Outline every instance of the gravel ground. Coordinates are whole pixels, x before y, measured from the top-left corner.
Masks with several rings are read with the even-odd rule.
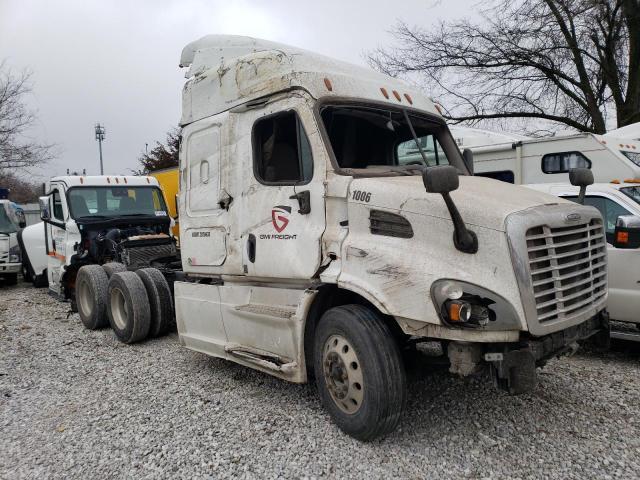
[[[291,385],[255,371],[180,348],[176,334],[132,346],[121,345],[109,330],[85,331],[77,315],[67,316],[68,304],[59,303],[41,290],[22,285],[0,288],[0,478],[215,478],[236,477],[259,478],[323,477],[362,478],[636,478],[640,477],[640,347],[627,345],[607,354],[585,353],[548,363],[534,393],[514,398],[495,391],[485,379],[456,379],[441,369],[413,369],[410,378],[409,404],[399,430],[383,440],[363,445],[338,431],[320,406],[312,386]]]

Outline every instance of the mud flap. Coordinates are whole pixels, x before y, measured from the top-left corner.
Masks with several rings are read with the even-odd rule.
[[[496,387],[501,389],[512,395],[518,395],[532,391],[537,386],[536,361],[534,356],[530,349],[513,350],[505,353],[502,360],[498,362],[493,362],[491,366],[491,373]]]

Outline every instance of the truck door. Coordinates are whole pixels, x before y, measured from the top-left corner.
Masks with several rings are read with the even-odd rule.
[[[598,209],[602,215],[607,239],[608,270],[609,293],[607,306],[611,319],[640,323],[640,249],[618,249],[612,245],[614,236],[616,220],[620,215],[638,215],[607,195],[590,194],[585,197],[585,205],[589,205]],[[576,196],[566,196],[567,199],[576,200]]]
[[[261,108],[244,113],[248,118],[244,126],[247,137],[251,139],[251,149],[247,151],[248,163],[244,169],[240,236],[243,254],[243,269],[248,276],[290,279],[310,279],[317,273],[321,260],[321,238],[325,228],[324,180],[326,155],[324,151],[310,105],[297,96],[270,103]]]
[[[46,223],[45,229],[46,235],[48,261],[47,264],[49,285],[51,290],[61,295],[60,283],[60,279],[66,260],[66,243],[65,239],[66,235],[65,226],[66,219],[68,215],[64,199],[64,192],[61,186],[54,184],[49,195],[49,209],[51,218]]]

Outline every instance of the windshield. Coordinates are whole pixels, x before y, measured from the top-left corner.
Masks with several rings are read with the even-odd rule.
[[[640,186],[635,186],[631,187],[626,187],[620,188],[620,191],[632,199],[637,203],[640,204]]]
[[[143,215],[158,216],[167,216],[167,209],[161,191],[156,187],[132,187],[114,186],[112,187],[74,187],[68,191],[70,211],[72,218],[131,216]]]
[[[6,234],[13,233],[17,232],[17,228],[15,224],[11,220],[5,209],[4,205],[0,203],[0,233]]]
[[[360,175],[375,174],[405,175],[420,174],[424,166],[449,165],[455,166],[461,174],[468,174],[457,146],[446,125],[439,120],[426,114],[418,114],[406,111],[418,138],[418,142],[426,157],[426,165],[413,137],[403,111],[397,109],[374,106],[360,106],[346,105],[324,107],[321,112],[321,117],[339,167],[347,172]]]

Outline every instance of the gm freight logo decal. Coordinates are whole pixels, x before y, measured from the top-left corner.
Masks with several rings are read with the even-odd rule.
[[[289,223],[289,215],[291,212],[291,207],[287,206],[275,206],[272,210],[272,222],[275,229],[277,233],[280,233],[285,230],[285,229]]]
[[[289,217],[292,207],[279,205],[272,208],[272,224],[277,233],[273,234],[262,234],[258,237],[263,240],[294,240],[297,238],[297,234],[285,234],[281,233],[288,227],[290,221]]]

